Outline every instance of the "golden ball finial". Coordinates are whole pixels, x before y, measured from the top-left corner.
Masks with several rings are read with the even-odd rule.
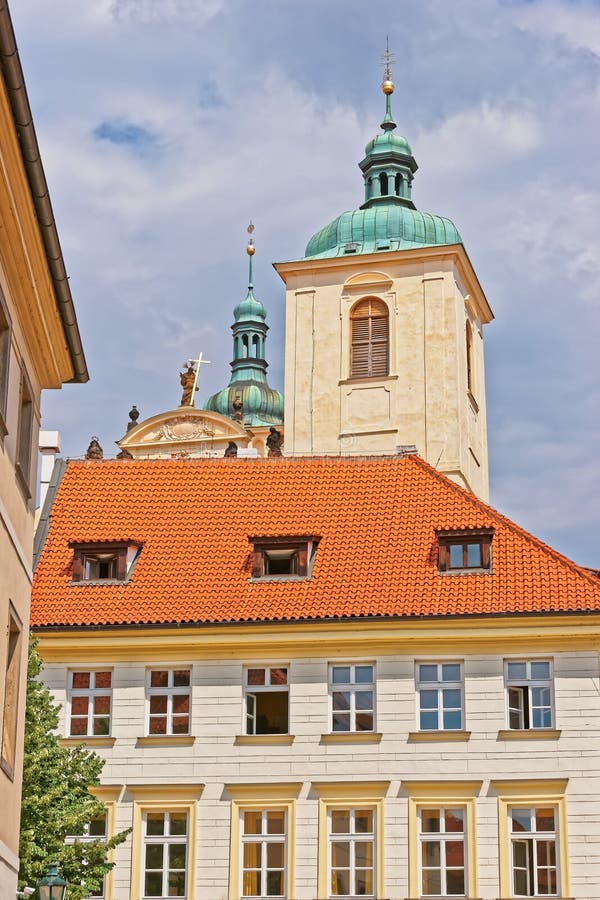
[[[385,95],[391,95],[394,91],[394,85],[391,79],[387,78],[382,82],[382,90]]]
[[[246,251],[249,256],[253,256],[255,253],[255,247],[253,242],[251,238],[247,246]]]

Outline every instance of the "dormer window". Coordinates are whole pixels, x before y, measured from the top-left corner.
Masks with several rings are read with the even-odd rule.
[[[271,537],[264,536],[248,538],[253,547],[253,565],[252,578],[264,580],[288,580],[305,579],[310,577],[314,560],[318,538],[311,536],[279,536]]]
[[[126,543],[109,542],[93,544],[73,543],[69,545],[74,549],[72,582],[80,583],[109,583],[127,580],[133,564],[141,549],[138,544]]]
[[[491,571],[491,545],[493,534],[493,529],[486,529],[451,531],[436,531],[438,543],[438,570],[440,574],[486,573]]]

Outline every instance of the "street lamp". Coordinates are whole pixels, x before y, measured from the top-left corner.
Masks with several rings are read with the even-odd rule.
[[[58,873],[58,863],[50,863],[47,868],[46,874],[38,881],[37,887],[40,900],[64,900],[68,883]]]

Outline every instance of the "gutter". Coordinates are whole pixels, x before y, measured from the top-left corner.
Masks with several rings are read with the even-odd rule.
[[[38,144],[10,14],[6,0],[0,0],[0,71],[5,83],[38,224],[54,289],[57,306],[75,375],[69,382],[86,383],[89,377],[72,297]]]

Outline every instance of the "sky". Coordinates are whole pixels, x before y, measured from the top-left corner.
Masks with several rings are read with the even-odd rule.
[[[408,137],[419,165],[412,191],[417,208],[454,219],[496,317],[485,332],[491,504],[581,565],[600,567],[600,347],[598,327],[600,298],[600,2],[590,0],[352,0],[13,0],[11,11],[91,377],[90,383],[44,392],[42,428],[61,431],[63,456],[82,456],[93,434],[111,456],[135,402],[143,418],[178,406],[180,364],[200,351],[212,362],[202,370],[199,398],[228,384],[233,306],[244,296],[247,278],[246,225],[255,222],[254,291],[268,308],[270,383],[283,390],[284,287],[270,263],[302,256],[309,237],[343,211],[359,207],[364,195],[358,163],[383,114],[380,59],[387,35],[395,56],[393,109],[399,132]]]

